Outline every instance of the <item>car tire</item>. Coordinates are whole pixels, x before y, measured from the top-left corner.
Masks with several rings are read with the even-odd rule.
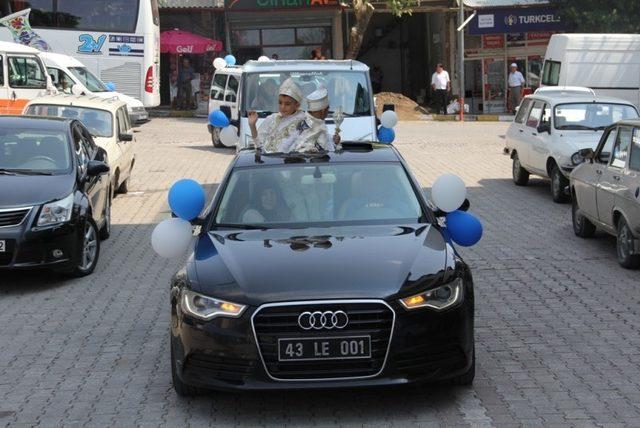
[[[107,200],[105,206],[104,215],[105,219],[104,223],[99,232],[99,236],[100,240],[106,240],[110,237],[111,225],[111,206],[112,202],[111,193],[110,189],[107,196]]]
[[[83,234],[83,240],[78,257],[79,259],[77,263],[68,273],[70,276],[77,277],[87,276],[93,272],[98,262],[100,251],[100,242],[98,229],[96,223],[92,218],[88,218],[85,223]],[[89,263],[85,263],[85,251],[93,251],[93,258]],[[91,247],[95,248],[94,252],[90,247]]]
[[[562,173],[557,165],[554,165],[551,172],[550,176],[551,182],[551,188],[552,198],[554,202],[559,203],[564,203],[568,201],[568,196],[565,190],[569,183],[567,179]]]
[[[574,197],[572,201],[572,219],[573,229],[576,236],[583,238],[590,238],[595,234],[596,230],[596,226],[588,219],[582,214],[579,208],[576,198]]]
[[[512,174],[514,183],[519,186],[526,186],[528,183],[530,175],[528,171],[521,166],[517,152],[515,152],[512,159],[513,160],[512,169]]]
[[[640,254],[632,254],[634,239],[630,228],[623,215],[618,221],[617,232],[617,239],[616,248],[618,261],[621,266],[628,269],[637,269],[640,265]]]
[[[170,345],[171,349],[171,366],[172,382],[174,389],[176,393],[179,397],[190,397],[199,395],[203,394],[204,390],[200,388],[189,385],[185,383],[181,380],[177,374],[176,362],[174,356],[173,345]]]
[[[476,363],[475,358],[475,346],[472,352],[473,352],[471,365],[467,371],[461,375],[455,377],[450,380],[450,384],[454,385],[463,386],[468,386],[472,385],[475,377],[475,367]]]
[[[222,143],[219,138],[220,128],[214,127],[212,127],[211,136],[213,146],[217,148],[223,148],[225,147]]]

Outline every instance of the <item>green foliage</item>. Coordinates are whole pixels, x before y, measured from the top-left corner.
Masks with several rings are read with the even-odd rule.
[[[389,10],[391,10],[394,15],[398,17],[404,14],[412,15],[412,8],[419,5],[419,0],[385,0],[386,5]]]
[[[567,30],[584,33],[640,33],[640,0],[550,0],[550,3],[558,9],[561,18],[567,25]]]

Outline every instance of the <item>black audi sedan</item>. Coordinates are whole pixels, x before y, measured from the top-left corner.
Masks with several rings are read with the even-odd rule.
[[[202,226],[187,263],[171,280],[171,367],[174,387],[178,395],[192,395],[208,389],[255,390],[362,387],[443,381],[459,384],[472,384],[475,372],[474,339],[474,292],[471,271],[445,236],[437,218],[443,214],[431,210],[420,187],[395,147],[371,143],[344,143],[342,150],[320,155],[258,155],[251,151],[240,152],[232,163],[205,215],[193,222]]]
[[[79,121],[66,119],[0,116],[0,269],[48,268],[78,276],[88,275],[94,270],[98,260],[100,248],[100,239],[107,239],[110,233],[110,195],[106,152],[95,144],[89,132]]]

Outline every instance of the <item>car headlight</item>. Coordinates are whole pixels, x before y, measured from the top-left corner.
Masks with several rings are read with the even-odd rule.
[[[63,199],[45,204],[42,208],[37,222],[37,226],[46,226],[54,224],[66,222],[70,220],[74,203],[74,194],[72,193]]]
[[[411,310],[426,307],[440,311],[458,304],[463,300],[463,280],[457,277],[454,281],[422,293],[401,299],[400,302],[406,309]]]
[[[571,161],[573,165],[579,165],[585,161],[585,159],[583,156],[582,157],[578,151],[571,156]]]
[[[247,306],[217,299],[197,293],[183,288],[181,299],[182,305],[182,310],[193,317],[203,320],[210,320],[217,317],[230,317],[235,318],[240,317]]]

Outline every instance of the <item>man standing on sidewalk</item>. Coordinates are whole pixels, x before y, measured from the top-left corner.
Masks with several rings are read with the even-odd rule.
[[[444,64],[438,63],[436,67],[436,72],[432,74],[431,85],[432,89],[434,92],[435,98],[437,105],[437,113],[441,112],[446,115],[447,111],[448,92],[450,91],[451,87],[450,78],[448,72],[444,70]]]
[[[519,106],[523,96],[524,90],[525,79],[520,71],[518,71],[518,67],[516,63],[512,63],[510,67],[511,72],[508,77],[508,82],[510,94],[509,97],[511,106],[510,107],[511,112],[515,112],[515,108]]]

